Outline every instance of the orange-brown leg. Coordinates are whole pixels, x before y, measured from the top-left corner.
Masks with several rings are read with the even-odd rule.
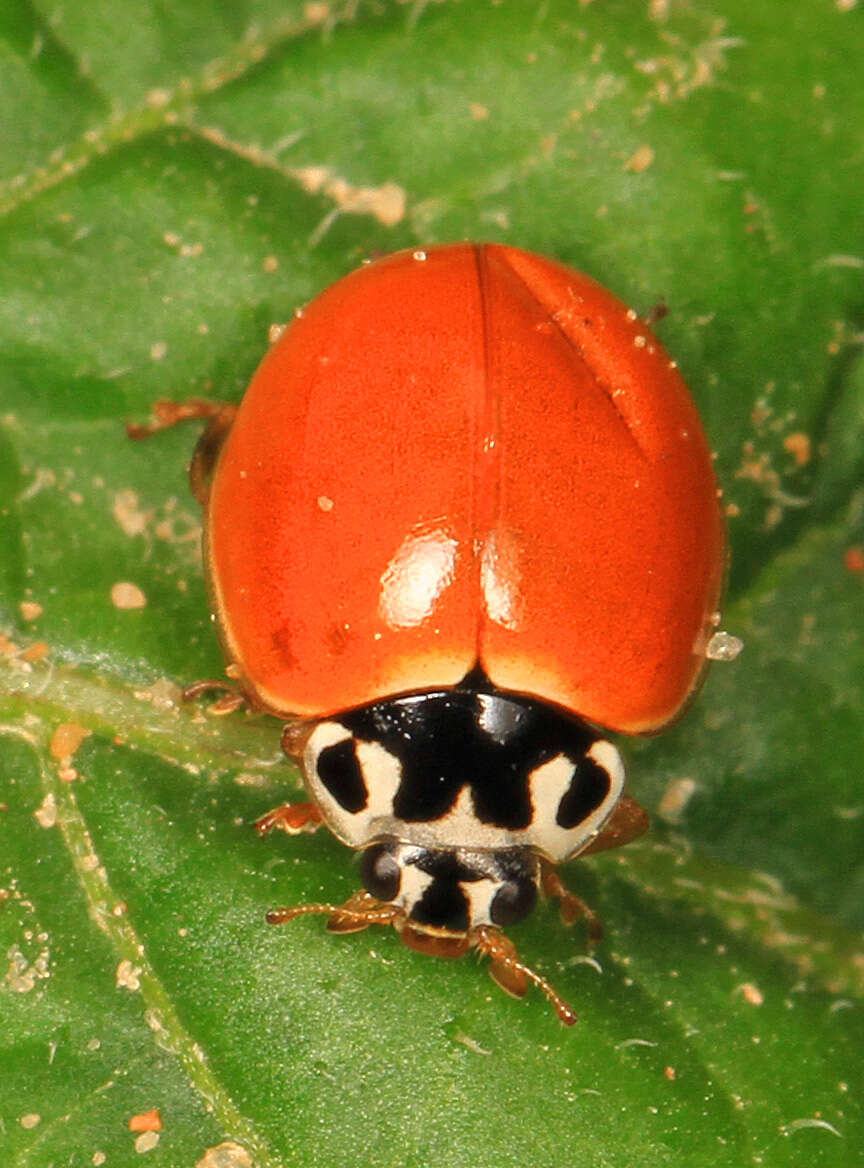
[[[319,808],[313,802],[301,802],[293,804],[284,804],[275,808],[257,820],[254,825],[260,836],[264,836],[274,829],[278,829],[292,835],[308,832],[314,832],[323,822]]]
[[[127,433],[131,439],[139,440],[168,429],[183,421],[193,419],[209,419],[208,424],[198,440],[189,468],[190,487],[194,496],[202,505],[206,505],[213,473],[221,449],[233,423],[237,410],[235,404],[214,402],[203,398],[192,398],[179,403],[160,398],[153,406],[153,420],[145,424],[127,423]]]
[[[588,925],[589,941],[592,945],[597,943],[602,939],[603,931],[602,923],[596,913],[580,898],[567,889],[554,866],[547,861],[541,860],[541,885],[543,893],[558,900],[561,919],[565,925],[570,926],[582,918]]]
[[[231,713],[249,704],[247,697],[235,684],[219,679],[202,679],[184,688],[181,697],[184,702],[196,700],[208,693],[219,693],[223,695],[208,706],[206,712],[213,716],[223,716]]]
[[[495,982],[506,992],[518,998],[524,997],[530,981],[538,986],[548,998],[560,1020],[566,1025],[573,1025],[579,1018],[570,1005],[561,998],[547,980],[519,960],[517,951],[512,941],[497,929],[491,926],[481,925],[476,928],[471,935],[477,949],[490,959],[489,973]]]
[[[395,905],[378,901],[365,890],[361,890],[353,895],[343,906],[328,904],[311,904],[272,910],[265,915],[269,924],[282,924],[304,915],[325,914],[329,917],[327,927],[329,931],[336,933],[351,933],[361,931],[373,925],[393,925],[404,917],[404,911]]]
[[[625,845],[643,834],[650,825],[649,816],[635,800],[628,796],[623,796],[599,835],[578,855],[583,856]],[[595,945],[603,936],[602,924],[596,913],[581,899],[567,889],[554,866],[544,859],[541,863],[541,885],[543,893],[558,900],[562,921],[568,926],[583,918],[587,922],[590,942]]]
[[[644,834],[650,826],[650,818],[647,813],[635,800],[628,796],[622,796],[609,819],[597,837],[578,855],[583,856],[625,845]]]

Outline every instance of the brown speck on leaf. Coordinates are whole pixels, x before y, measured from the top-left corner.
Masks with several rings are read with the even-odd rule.
[[[49,647],[44,641],[38,641],[31,644],[21,652],[20,659],[29,662],[35,662],[43,659],[49,654]]]
[[[84,740],[92,734],[90,730],[76,723],[61,723],[55,729],[50,742],[49,751],[53,758],[59,761],[67,761],[72,758]]]
[[[475,102],[470,103],[471,117],[475,120],[486,120],[489,116],[489,110],[487,106],[483,104]]]
[[[669,1082],[676,1080],[676,1072],[674,1067],[670,1066],[666,1066],[664,1069],[664,1075]]]
[[[805,466],[811,459],[811,442],[809,436],[802,432],[794,432],[787,435],[783,442],[784,449],[793,456],[796,466]]]
[[[41,1116],[37,1113],[29,1113],[22,1116],[19,1121],[22,1128],[26,1130],[31,1130],[37,1126],[41,1121]]]
[[[157,361],[162,360],[165,356],[167,352],[167,344],[163,341],[157,341],[152,344],[150,348],[150,356],[152,360]]]
[[[761,1006],[764,1001],[764,995],[754,983],[744,983],[736,987],[734,992],[740,994],[745,1001],[754,1006]]]
[[[0,632],[0,655],[8,657],[13,657],[17,655],[20,649],[20,646]]]
[[[146,607],[147,601],[146,597],[142,590],[135,584],[127,581],[122,581],[114,584],[111,589],[111,602],[117,609],[138,609]]]
[[[624,165],[624,169],[633,173],[640,173],[645,171],[653,164],[655,157],[653,148],[646,144],[639,146],[627,160]]]
[[[779,476],[777,472],[771,465],[770,455],[766,452],[757,453],[751,443],[747,442],[745,446],[743,456],[738,468],[734,471],[734,478],[748,480],[761,485],[770,493],[776,491],[779,487]]]
[[[844,555],[844,566],[847,572],[859,575],[864,575],[864,546],[856,545],[848,548]]]
[[[304,18],[311,24],[319,24],[323,23],[329,19],[331,14],[331,9],[329,4],[324,2],[310,2],[305,5],[304,10]]]
[[[157,1107],[144,1112],[131,1116],[128,1122],[129,1131],[136,1132],[161,1131],[163,1127],[160,1113]]]
[[[279,266],[279,261],[277,257],[271,254],[264,258],[262,265],[264,271],[268,273],[272,273],[278,270]]]
[[[38,619],[42,615],[44,610],[42,605],[34,601],[22,601],[19,606],[19,609],[23,620],[30,622]]]

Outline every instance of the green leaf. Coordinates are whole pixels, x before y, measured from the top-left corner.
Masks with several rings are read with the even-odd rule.
[[[512,1166],[855,1165],[863,1142],[864,928],[864,625],[864,384],[862,380],[864,97],[853,62],[864,49],[860,5],[684,0],[367,2],[82,0],[11,2],[0,13],[0,345],[0,937],[7,964],[0,990],[0,1157],[5,1165],[129,1164],[138,1150],[154,1165],[211,1165]],[[634,792],[657,814],[649,840],[574,866],[567,879],[604,916],[608,939],[590,956],[582,931],[565,932],[548,905],[511,932],[521,954],[577,1006],[580,1024],[565,1031],[538,992],[516,1003],[499,992],[476,961],[437,962],[407,950],[392,933],[332,937],[315,918],[270,930],[263,913],[273,905],[346,898],[358,885],[352,857],[327,834],[258,841],[250,823],[301,788],[270,719],[239,714],[220,719],[178,704],[179,684],[222,671],[200,571],[198,514],[182,473],[194,436],[182,428],[133,446],[122,428],[160,396],[238,398],[267,344],[267,329],[365,257],[388,249],[463,237],[508,241],[582,267],[643,311],[664,299],[671,311],[658,327],[686,374],[714,443],[730,516],[732,570],[725,624],[747,643],[737,663],[716,667],[687,718],[660,739],[627,743]],[[164,1130],[137,1137],[128,1119],[158,1107]]]

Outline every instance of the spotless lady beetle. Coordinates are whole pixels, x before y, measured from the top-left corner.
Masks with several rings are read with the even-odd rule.
[[[622,757],[604,733],[653,734],[677,716],[703,672],[724,570],[723,527],[709,449],[697,412],[677,368],[640,318],[592,280],[555,262],[508,246],[459,244],[378,259],[335,283],[302,311],[271,347],[239,407],[203,402],[159,403],[153,431],[188,415],[211,418],[191,465],[193,487],[205,508],[205,560],[215,614],[230,667],[246,702],[287,721],[282,745],[301,761],[310,801],[278,808],[259,823],[259,829],[312,830],[323,822],[348,846],[361,850],[362,890],[342,906],[313,904],[270,912],[274,924],[308,913],[325,913],[335,933],[391,923],[411,949],[452,958],[475,948],[489,957],[492,978],[516,997],[537,983],[568,1025],[576,1015],[541,976],[523,964],[501,929],[529,914],[540,891],[559,900],[565,922],[594,915],[559,881],[556,864],[629,841],[647,829],[647,816],[624,792]]]

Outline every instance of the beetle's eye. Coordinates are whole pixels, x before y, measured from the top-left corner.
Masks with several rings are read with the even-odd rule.
[[[385,845],[375,845],[365,850],[361,862],[361,876],[364,887],[375,897],[383,901],[392,901],[399,892],[401,880],[400,866]]]
[[[532,911],[537,899],[537,889],[532,880],[510,880],[503,883],[493,897],[490,908],[490,916],[493,923],[500,926],[507,926],[525,917]]]

